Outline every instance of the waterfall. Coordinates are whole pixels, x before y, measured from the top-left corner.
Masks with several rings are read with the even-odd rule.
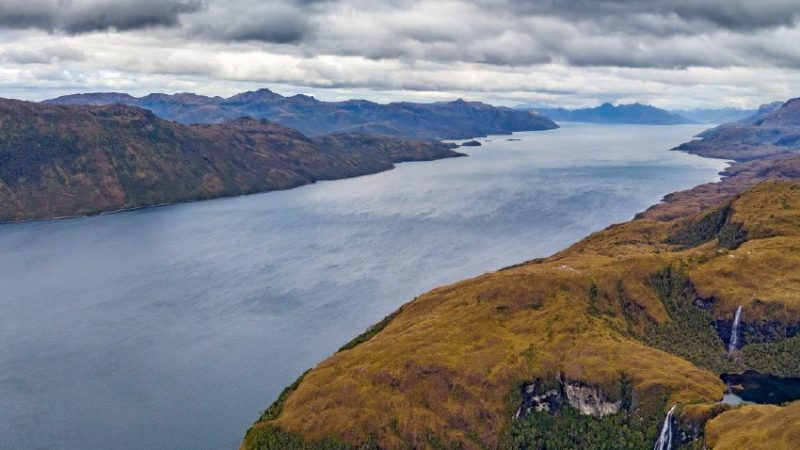
[[[741,317],[743,307],[740,305],[737,309],[735,315],[732,327],[728,351],[729,355],[735,350],[738,343],[739,328]]]
[[[672,417],[677,404],[671,407],[666,416],[658,439],[655,444],[654,450],[671,450],[672,442]]]

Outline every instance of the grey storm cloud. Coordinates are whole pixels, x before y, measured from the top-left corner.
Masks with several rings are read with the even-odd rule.
[[[24,49],[18,48],[0,52],[0,60],[7,62],[24,65],[29,64],[40,64],[70,62],[79,62],[85,60],[85,53],[78,49],[63,47],[46,47],[48,48],[30,49]]]
[[[720,67],[765,62],[781,65],[782,60],[769,56],[776,53],[737,52],[725,47],[730,38],[686,40],[697,36],[738,35],[768,32],[783,27],[794,27],[800,13],[800,2],[796,0],[596,0],[486,0],[441,2],[418,0],[390,0],[386,1],[340,0],[314,1],[284,0],[262,3],[260,8],[250,8],[243,19],[236,2],[216,3],[205,13],[224,20],[208,20],[196,28],[202,36],[212,39],[294,44],[301,53],[358,56],[376,60],[387,59],[468,62],[502,66],[518,66],[559,62],[580,66],[601,66],[677,68],[696,66]],[[794,67],[800,56],[782,51],[785,63]]]
[[[7,28],[34,28],[49,31],[60,31],[72,34],[110,30],[129,31],[154,26],[176,26],[181,14],[198,11],[203,5],[202,0],[1,0],[0,5],[0,26]]]
[[[295,1],[227,2],[214,2],[203,12],[191,18],[187,26],[188,35],[219,41],[252,41],[281,44],[300,42],[311,30],[310,19],[319,5],[324,2],[309,0],[297,0]]]
[[[547,98],[566,96],[578,99],[615,97],[650,98],[681,82],[693,87],[709,82],[724,84],[714,95],[736,97],[782,86],[794,86],[800,57],[800,0],[0,0],[0,76],[0,85],[31,86],[64,78],[77,86],[102,85],[121,90],[144,82],[186,88],[222,83],[273,83],[331,89],[364,89],[441,92],[507,92],[508,96],[535,91]],[[762,74],[772,76],[770,84],[760,79]],[[695,95],[707,95],[699,87]]]
[[[741,31],[793,25],[800,15],[800,3],[796,0],[617,0],[533,0],[529,1],[509,0],[476,0],[485,7],[506,8],[514,11],[519,14],[542,14],[556,16],[573,20],[577,18],[586,20],[603,19],[608,17],[629,18],[636,15],[652,15],[664,17],[673,17],[692,22],[704,23],[709,26]]]

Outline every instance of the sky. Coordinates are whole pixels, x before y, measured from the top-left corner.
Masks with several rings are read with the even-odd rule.
[[[471,0],[51,0],[0,0],[0,97],[40,100],[74,92],[119,91],[139,95],[155,92],[189,92],[224,96],[263,87],[288,95],[302,93],[326,100],[361,98],[382,102],[402,100],[429,101],[463,98],[503,105],[527,104],[572,107],[596,105],[601,102],[628,103],[637,101],[671,109],[702,107],[754,107],[766,102],[800,96],[800,0]]]

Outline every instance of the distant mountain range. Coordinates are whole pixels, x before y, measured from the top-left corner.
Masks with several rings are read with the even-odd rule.
[[[598,107],[569,110],[562,108],[536,108],[523,106],[517,107],[522,110],[531,110],[551,118],[556,121],[582,122],[611,124],[640,124],[663,125],[689,124],[695,122],[689,119],[652,106],[637,103],[631,104],[613,105],[609,103],[604,103]]]
[[[0,222],[29,219],[91,214],[122,209],[290,188],[320,180],[350,177],[391,169],[394,163],[460,156],[450,144],[350,133],[309,138],[295,130],[263,120],[241,118],[221,124],[185,125],[163,119],[144,109],[122,105],[90,106],[46,104],[0,99]]]
[[[751,109],[729,108],[710,109],[706,108],[700,108],[688,110],[671,110],[670,113],[678,115],[699,123],[712,124],[719,124],[737,121],[755,114],[757,110]]]
[[[44,101],[49,104],[88,105],[124,104],[148,109],[160,117],[185,124],[208,123],[221,123],[244,116],[270,120],[312,136],[340,132],[356,132],[401,137],[432,139],[463,139],[494,134],[553,129],[558,127],[552,120],[539,114],[475,102],[457,101],[430,103],[411,103],[407,102],[380,104],[364,100],[352,100],[337,102],[325,102],[306,95],[283,96],[266,89],[236,94],[230,98],[210,97],[188,93],[171,95],[153,94],[138,98],[124,93],[94,93],[70,95]]]
[[[777,102],[764,105],[754,114],[737,122],[725,124],[700,133],[696,139],[681,145],[676,149],[708,157],[726,158],[742,161],[772,157],[800,152],[800,97],[783,103]]]

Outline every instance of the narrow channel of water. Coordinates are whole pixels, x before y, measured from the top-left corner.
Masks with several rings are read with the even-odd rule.
[[[496,136],[482,147],[465,149],[471,157],[400,165],[396,170],[366,177],[322,183],[287,191],[156,208],[97,217],[0,225],[0,448],[119,449],[231,449],[237,446],[246,429],[287,384],[357,334],[415,296],[439,285],[552,253],[609,224],[627,220],[670,192],[714,180],[725,163],[666,150],[692,138],[703,126],[620,126],[568,125],[556,131],[515,134],[515,142]]]

